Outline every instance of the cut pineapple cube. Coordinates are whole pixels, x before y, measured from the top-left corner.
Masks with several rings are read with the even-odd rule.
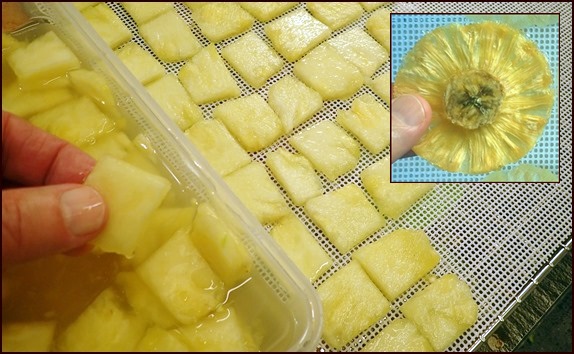
[[[269,78],[281,70],[284,64],[282,58],[263,41],[258,35],[253,32],[249,32],[236,41],[223,48],[221,52],[223,58],[229,62],[232,67],[236,70],[247,83],[255,88],[259,88],[264,85]]]
[[[324,320],[323,337],[327,344],[335,349],[339,349],[381,318],[390,310],[390,303],[371,281],[358,263],[351,261],[323,283],[318,286],[317,290],[322,303]]]
[[[352,170],[358,163],[360,156],[360,144],[350,136],[340,127],[331,121],[325,119],[311,127],[289,138],[289,143],[311,162],[315,169],[322,173],[333,182],[340,176]]]
[[[162,77],[166,74],[164,67],[148,52],[134,42],[130,42],[115,51],[121,61],[125,64],[129,71],[144,85]]]
[[[143,263],[136,268],[136,272],[157,296],[176,319],[183,324],[194,324],[206,316],[214,310],[225,300],[226,290],[222,281],[213,271],[194,245],[189,234],[189,229],[185,228],[180,230],[165,243]]]
[[[283,125],[283,129],[285,133],[289,133],[295,128],[309,119],[323,107],[323,101],[321,95],[301,82],[293,76],[285,76],[278,81],[269,88],[268,97],[268,103],[277,114],[281,120]]]
[[[354,99],[350,111],[339,111],[336,120],[340,125],[350,132],[373,154],[377,154],[383,151],[390,143],[390,113],[368,93]]]
[[[363,14],[363,8],[359,3],[355,2],[307,2],[307,8],[312,15],[323,23],[330,27],[331,30],[336,31],[356,20]]]
[[[109,86],[104,77],[94,71],[85,69],[79,69],[68,72],[68,76],[73,87],[77,92],[90,98],[105,112],[116,111],[112,108],[115,104],[115,99]]]
[[[373,164],[362,171],[360,177],[364,187],[375,202],[380,211],[387,216],[394,219],[398,218],[415,203],[427,193],[434,188],[435,184],[431,183],[390,183],[390,162],[388,156]]]
[[[385,9],[378,9],[370,15],[365,24],[367,31],[390,53],[390,12]]]
[[[112,252],[124,255],[128,258],[132,257],[145,226],[144,222],[160,205],[170,189],[171,185],[169,181],[161,176],[152,174],[123,161],[107,156],[98,162],[84,183],[93,187],[101,193],[106,203],[109,216],[106,227],[94,241],[96,248],[105,252]]]
[[[125,310],[120,297],[112,288],[107,288],[99,294],[97,298],[84,310],[74,322],[68,326],[57,339],[57,351],[94,351],[98,352],[111,351],[132,351],[143,336],[147,325],[143,319]]]
[[[254,21],[253,17],[236,3],[230,2],[210,2],[192,10],[192,19],[196,22],[204,36],[210,41],[215,43],[244,32],[250,29]]]
[[[363,352],[433,352],[434,350],[428,341],[419,331],[414,323],[408,319],[404,318],[400,318],[393,321],[389,324],[378,334],[367,343],[360,351]]]
[[[281,219],[275,224],[270,233],[274,240],[279,244],[289,257],[312,283],[325,273],[331,266],[333,262],[306,227],[297,216],[291,213]]]
[[[264,29],[267,36],[276,50],[286,59],[291,62],[298,60],[310,50],[329,37],[331,33],[330,28],[313,17],[308,12],[303,9],[299,9],[283,16],[265,25]]]
[[[193,102],[188,93],[182,85],[175,74],[170,73],[147,85],[146,89],[154,99],[167,114],[177,125],[182,130],[186,130],[194,124],[203,119],[203,113],[199,106]]]
[[[200,43],[186,23],[175,10],[169,10],[139,27],[139,33],[157,56],[163,61],[170,62],[178,62],[190,58],[200,51],[201,47]]]
[[[254,161],[249,164],[224,177],[224,181],[228,184],[231,189],[237,196],[262,224],[273,223],[288,213],[289,209],[279,189],[271,179],[266,170],[263,164],[257,161]]]
[[[357,260],[369,275],[372,280],[388,299],[392,301],[413,285],[434,268],[440,262],[440,256],[434,249],[424,231],[416,230],[398,229],[378,240],[359,249],[353,254],[353,258]]]
[[[117,131],[113,131],[98,138],[94,144],[82,145],[80,148],[94,158],[94,159],[99,160],[108,155],[119,159],[123,159],[135,149],[132,143],[125,133]]]
[[[391,86],[390,77],[390,72],[388,71],[372,79],[367,81],[367,84],[371,89],[376,94],[390,107],[390,90]]]
[[[215,170],[215,171],[224,176],[246,165],[251,162],[251,158],[233,137],[221,122],[213,120],[202,120],[195,124],[185,132],[186,136],[191,140]]]
[[[348,98],[358,91],[364,81],[361,71],[354,65],[343,57],[337,50],[327,43],[324,43],[313,50],[294,65],[293,72],[297,78],[316,91],[319,92],[324,100],[329,100],[344,99]]]
[[[121,2],[122,6],[128,13],[136,23],[139,27],[140,26],[145,23],[163,13],[173,9],[173,4],[170,2]]]
[[[391,2],[359,2],[362,7],[367,11],[371,11],[376,9],[384,5],[391,4]]]
[[[223,123],[231,133],[247,152],[254,152],[260,150],[269,146],[283,134],[282,124],[277,115],[263,98],[257,93],[225,102],[218,106],[213,111],[213,117]]]
[[[39,322],[22,322],[2,324],[2,352],[47,352],[51,350],[56,328],[56,322],[50,321],[41,321]]]
[[[152,326],[147,329],[144,336],[136,346],[135,351],[138,352],[187,352],[190,350],[178,330],[174,329],[169,330],[156,326]]]
[[[363,30],[359,28],[353,28],[338,35],[327,42],[334,48],[347,60],[356,66],[365,76],[369,77],[373,75],[378,68],[388,60],[389,56],[387,50],[385,49]]]
[[[74,93],[68,88],[32,89],[34,90],[23,89],[19,87],[18,83],[15,82],[2,90],[2,109],[10,112],[20,117],[25,118],[37,113],[47,110],[74,98]]]
[[[476,322],[478,314],[478,306],[468,285],[454,274],[446,274],[432,283],[424,289],[418,292],[399,308],[404,316],[414,322],[420,331],[428,340],[436,351],[444,351],[461,335]]]
[[[180,69],[179,74],[179,78],[195,103],[200,104],[204,104],[237,97],[241,94],[241,90],[228,70],[223,60],[218,53],[214,45],[212,44],[204,48]]]
[[[87,8],[82,11],[82,13],[86,20],[91,24],[94,29],[111,49],[114,49],[131,40],[133,35],[126,25],[123,22],[105,3],[101,3]]]
[[[304,157],[300,155],[290,153],[286,149],[279,147],[278,149],[267,154],[266,163],[268,167],[281,186],[282,186],[295,205],[301,206],[308,200],[322,194],[323,190],[321,181],[310,162]]]
[[[276,17],[296,6],[299,2],[239,2],[240,6],[247,11],[258,20],[262,22],[267,22]]]
[[[347,253],[356,245],[381,228],[386,224],[385,220],[371,204],[358,186],[354,184],[349,184],[341,188],[333,191],[326,194],[309,200],[305,205],[305,211],[309,216],[323,231],[327,237],[342,254]]]

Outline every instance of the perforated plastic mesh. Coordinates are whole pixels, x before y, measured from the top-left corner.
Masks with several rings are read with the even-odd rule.
[[[571,180],[572,137],[571,132],[572,101],[571,82],[571,9],[569,3],[473,3],[471,12],[560,12],[561,64],[560,115],[554,112],[546,131],[557,130],[559,118],[563,128],[560,132],[560,145],[556,140],[543,137],[529,158],[540,159],[556,168],[557,153],[560,158],[560,184],[489,184],[447,183],[439,184],[413,207],[397,220],[388,220],[387,225],[347,253],[341,254],[307,216],[302,208],[292,205],[285,193],[285,199],[293,211],[304,223],[335,263],[314,285],[318,286],[349,262],[354,251],[360,247],[376,240],[399,228],[411,228],[424,229],[441,258],[440,264],[432,271],[434,277],[454,272],[469,285],[479,306],[478,321],[449,347],[447,351],[465,351],[474,349],[517,303],[523,291],[556,254],[571,246]],[[287,140],[290,136],[322,120],[334,120],[338,109],[349,109],[353,99],[359,95],[372,92],[364,85],[357,94],[348,100],[326,101],[323,109],[310,120],[268,148],[250,155],[255,160],[264,162],[266,153],[280,146],[294,152]],[[340,350],[347,351],[359,350],[391,321],[402,316],[399,309],[406,300],[430,283],[424,278],[392,303],[390,312]],[[389,154],[388,148],[376,156],[361,147],[361,160],[354,170],[332,182],[322,177],[324,191],[328,193],[352,182],[360,186],[359,172]],[[395,3],[385,6],[395,12],[432,12],[465,13],[469,11],[466,3]],[[257,91],[266,99],[269,86],[286,75],[292,75],[293,64],[286,63],[281,72],[271,78],[265,86],[256,90],[246,84],[232,68],[228,68],[242,89],[242,97]],[[553,60],[553,69],[556,73],[556,42],[544,36],[556,36],[558,28],[528,30],[529,35],[541,37],[543,50],[554,50],[546,54]],[[134,41],[149,49],[137,34],[136,26],[119,3],[107,3],[135,34]],[[189,8],[178,2],[175,7],[204,46],[209,43],[191,19]],[[408,161],[404,180],[421,171],[432,173],[422,161]],[[365,22],[372,12],[365,12],[360,19],[332,34],[333,36],[352,27],[365,28]],[[403,45],[406,50],[424,31],[421,27],[413,28],[409,42]],[[256,21],[252,30],[269,44],[261,23]],[[215,104],[201,106],[206,119],[210,119]],[[170,64],[164,63],[168,72],[177,73],[182,63]],[[374,77],[391,69],[388,61],[375,73]],[[216,44],[218,50],[237,39],[237,36]],[[333,349],[322,341],[318,349],[325,352]],[[464,16],[455,16],[456,21],[465,22]],[[306,7],[301,3],[295,9]]]

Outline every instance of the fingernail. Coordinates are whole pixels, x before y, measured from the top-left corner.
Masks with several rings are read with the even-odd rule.
[[[80,237],[86,236],[94,233],[101,229],[106,214],[104,202],[101,196],[97,191],[90,187],[83,186],[81,187],[69,190],[63,193],[60,198],[60,207],[64,222],[69,232],[75,236]]]
[[[423,121],[425,117],[425,112],[423,106],[417,97],[412,95],[405,95],[399,97],[392,101],[392,117],[393,123],[400,122],[408,126],[416,126],[420,125]]]

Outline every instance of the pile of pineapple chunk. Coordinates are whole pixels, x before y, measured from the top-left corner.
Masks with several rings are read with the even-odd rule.
[[[385,3],[257,3],[181,3],[74,3],[78,10],[182,132],[206,158],[210,164],[317,289],[322,302],[324,319],[322,338],[328,350],[353,350],[351,343],[395,310],[401,317],[393,320],[359,349],[366,351],[444,351],[477,321],[478,307],[469,286],[454,274],[432,275],[441,259],[425,232],[396,226],[435,188],[433,184],[390,184],[388,152],[390,139],[389,12]],[[135,271],[118,274],[117,285],[124,288],[131,306],[142,310],[155,326],[121,311],[121,300],[113,290],[105,290],[61,337],[57,349],[78,350],[76,338],[98,320],[101,309],[107,309],[118,327],[103,333],[106,342],[119,345],[115,350],[180,349],[204,336],[206,345],[190,348],[198,350],[224,349],[207,342],[218,335],[218,326],[229,332],[231,349],[258,349],[256,340],[242,326],[233,307],[219,308],[224,291],[248,278],[251,265],[238,242],[226,243],[234,235],[223,227],[209,205],[161,210],[170,193],[170,182],[134,151],[146,144],[129,139],[117,129],[122,123],[106,112],[109,93],[99,89],[86,92],[87,98],[77,99],[70,87],[55,80],[49,86],[50,93],[15,86],[3,92],[3,102],[38,126],[76,143],[101,161],[87,182],[111,194],[110,227],[125,235],[120,242],[107,230],[96,243],[100,250],[121,254],[134,263]],[[73,131],[69,122],[59,122],[52,111],[73,105],[68,111],[104,111],[98,119],[87,118],[91,128],[85,133]],[[128,222],[114,219],[114,210],[136,205],[129,197],[113,199],[121,190],[141,187],[147,202],[138,206]],[[76,90],[94,87],[94,79],[75,62],[61,70]],[[152,239],[154,219],[169,218],[182,227],[171,227],[169,238]],[[138,331],[139,341],[118,341],[131,331]],[[197,280],[173,287],[172,276]],[[14,68],[20,84],[39,79],[34,72],[21,79]],[[137,175],[137,182],[108,177]],[[195,300],[181,302],[182,291]],[[192,215],[193,225],[178,224]],[[173,323],[187,324],[173,333]],[[410,296],[417,283],[426,286]],[[192,306],[199,300],[205,307]],[[213,239],[204,235],[221,235]]]

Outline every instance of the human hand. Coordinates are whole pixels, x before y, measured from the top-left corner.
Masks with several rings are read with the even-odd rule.
[[[92,188],[81,184],[93,168],[95,160],[76,147],[39,129],[22,119],[3,111],[2,116],[2,264],[20,262],[58,253],[79,251],[86,247],[86,243],[97,235],[103,228],[107,219],[107,210],[101,195]]]
[[[416,145],[429,126],[432,114],[432,110],[428,102],[420,96],[416,95],[404,95],[393,100],[391,105],[392,111],[391,117],[392,121],[391,144],[391,162],[393,162],[409,153],[412,147]]]

